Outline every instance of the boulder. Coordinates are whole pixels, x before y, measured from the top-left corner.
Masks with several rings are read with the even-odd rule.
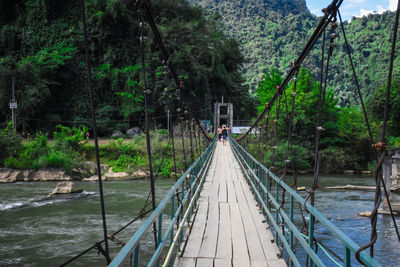
[[[135,178],[145,178],[149,176],[149,174],[145,171],[141,169],[140,169],[136,171],[131,174],[132,177]]]
[[[125,172],[113,172],[112,169],[113,168],[109,168],[108,172],[104,174],[105,179],[127,179],[129,176],[129,174]]]
[[[36,173],[35,178],[34,176],[33,180],[48,181],[69,181],[73,179],[68,175],[65,174],[67,173],[63,170],[57,169],[47,168],[45,169],[39,169]]]
[[[122,138],[123,137],[123,133],[120,131],[114,131],[111,136],[111,138]]]
[[[81,166],[81,167],[73,169],[73,176],[79,178],[89,177],[95,175],[97,175],[97,167],[95,162],[89,161],[85,161]],[[108,164],[101,164],[100,166],[102,174],[106,172],[106,171],[109,167]]]
[[[98,176],[96,175],[92,175],[94,176],[91,176],[87,178],[82,179],[82,181],[98,181]],[[103,174],[102,176],[102,181],[106,180],[105,179],[105,177]]]
[[[144,132],[138,127],[134,127],[129,129],[128,129],[126,133],[128,134],[130,138],[134,138],[141,135]]]
[[[367,211],[365,212],[361,212],[357,215],[367,217],[371,217],[372,213],[373,212]]]
[[[79,193],[83,192],[83,189],[78,188],[72,183],[74,182],[59,182],[56,186],[56,187],[48,196],[50,197],[57,194],[66,194]]]
[[[35,178],[36,172],[32,170],[24,170],[22,171],[21,171],[23,179],[23,181],[29,181],[33,180],[34,176]]]
[[[0,168],[0,183],[12,183],[18,181],[23,181],[23,176],[22,171],[10,169],[8,168]]]

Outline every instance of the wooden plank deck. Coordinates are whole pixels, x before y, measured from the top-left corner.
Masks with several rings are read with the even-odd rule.
[[[274,266],[279,267],[287,266],[284,260],[277,257],[278,249],[273,240],[273,235],[267,228],[267,224],[263,222],[264,218],[260,213],[249,187],[246,182],[239,165],[236,161],[228,143],[224,146],[219,141],[199,199],[199,206],[195,221],[184,252],[182,256],[176,259],[175,266],[184,267],[188,266],[199,267],[243,267]]]

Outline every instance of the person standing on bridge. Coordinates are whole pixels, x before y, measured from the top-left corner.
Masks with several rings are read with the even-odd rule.
[[[222,127],[222,134],[223,144],[225,147],[226,140],[227,142],[228,129],[224,124]]]
[[[222,139],[222,129],[220,126],[217,130],[218,136],[218,140],[221,141]]]

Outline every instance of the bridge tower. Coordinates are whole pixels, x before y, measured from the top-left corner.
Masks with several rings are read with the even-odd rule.
[[[221,126],[221,124],[226,124],[228,128],[232,128],[233,124],[233,104],[231,103],[224,103],[223,96],[222,98],[222,102],[218,102],[214,104],[214,132],[215,132],[217,128]]]

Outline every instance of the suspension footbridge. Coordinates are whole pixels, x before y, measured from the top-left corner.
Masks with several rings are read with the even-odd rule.
[[[187,243],[181,257],[177,257],[177,266],[213,266],[239,266],[286,266],[285,261],[277,257],[279,250],[267,225],[254,198],[241,170],[240,166],[235,159],[229,145],[218,143],[198,202],[198,210]]]
[[[183,103],[185,90],[183,82],[176,73],[167,50],[153,18],[147,1],[136,1],[141,20],[140,27],[140,43],[142,67],[142,85],[144,90],[147,149],[149,159],[150,177],[152,197],[152,210],[144,210],[138,218],[151,213],[126,243],[117,240],[122,247],[115,257],[111,259],[108,246],[108,240],[116,241],[115,236],[107,234],[106,221],[100,171],[99,175],[99,185],[101,197],[104,239],[86,251],[95,248],[104,255],[109,266],[279,266],[351,266],[357,264],[369,266],[382,266],[374,258],[374,244],[377,238],[376,228],[377,218],[377,210],[381,201],[381,183],[386,191],[382,175],[382,163],[385,156],[386,129],[388,101],[386,101],[384,122],[381,141],[375,144],[370,129],[369,132],[371,142],[377,149],[376,185],[375,205],[371,219],[371,234],[370,243],[361,246],[351,239],[315,208],[315,191],[318,187],[318,182],[320,155],[319,151],[320,135],[323,130],[323,118],[330,57],[335,46],[337,16],[342,26],[339,8],[344,0],[335,0],[324,10],[324,14],[296,61],[293,62],[288,74],[281,84],[277,85],[275,93],[253,124],[244,134],[236,138],[230,137],[227,145],[220,144],[216,138],[212,138],[200,127],[209,144],[202,154],[195,160],[191,150],[192,164],[180,177],[160,202],[156,206],[154,194],[154,181],[151,158],[151,147],[148,117],[148,98],[151,93],[146,84],[144,17],[146,17],[163,57],[164,70],[169,70],[176,84],[177,116],[182,126],[190,113]],[[288,186],[287,179],[290,162],[294,159],[290,147],[292,135],[294,100],[296,93],[296,81],[299,69],[307,55],[322,36],[322,47],[318,110],[318,120],[316,124],[314,180],[306,196],[299,194],[295,183]],[[267,126],[270,111],[274,107],[278,108],[274,120],[275,128],[279,117],[279,106],[289,82],[293,82],[292,107],[287,117],[289,128],[284,171],[279,178],[274,171],[274,163],[268,168],[247,152],[238,142],[246,138],[267,114]],[[345,33],[342,27],[344,37],[366,122],[369,128],[368,119],[365,110]],[[335,240],[337,246],[329,249],[321,240],[321,234]],[[388,81],[388,90],[390,90],[395,45],[393,45]],[[150,242],[154,245],[154,251],[144,251],[141,245]],[[325,44],[328,25],[330,26],[328,50],[326,54]],[[175,161],[174,134],[172,129],[171,137],[174,161]],[[397,33],[399,10],[397,11],[394,33]],[[96,153],[98,153],[96,131],[94,131]],[[275,138],[272,154],[276,153],[276,127]],[[400,240],[395,219],[392,215],[394,225]],[[87,49],[86,25],[83,24]],[[93,104],[93,127],[96,127]],[[189,160],[184,156],[185,169]],[[182,146],[184,151],[185,143],[182,133]],[[296,182],[294,167],[292,165],[292,173]],[[90,73],[89,60],[86,67]],[[85,15],[82,11],[83,22],[85,22]],[[190,140],[190,150],[194,147]],[[394,34],[393,44],[397,38]],[[99,170],[99,158],[97,154]],[[393,216],[389,201],[389,207]]]

